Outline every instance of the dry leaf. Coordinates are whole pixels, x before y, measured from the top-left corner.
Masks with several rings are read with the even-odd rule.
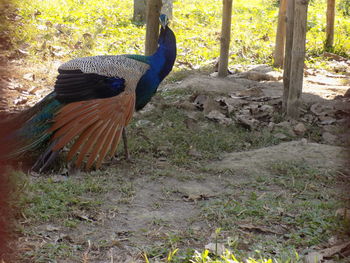
[[[342,253],[346,251],[347,253],[350,249],[350,241],[339,245],[333,246],[329,248],[319,251],[323,256],[325,258],[329,258],[335,255],[335,254]]]
[[[265,233],[269,233],[281,235],[282,233],[277,232],[273,230],[263,226],[257,226],[249,223],[247,224],[239,224],[239,227],[245,229],[253,231],[256,231]]]
[[[183,196],[183,200],[187,202],[195,202],[201,200],[208,200],[209,198],[210,197],[203,194],[191,194],[189,195],[185,195]]]
[[[218,255],[222,255],[225,251],[225,247],[224,244],[220,243],[210,243],[206,245],[205,244],[205,249],[209,250],[210,252],[215,253]]]
[[[58,231],[62,229],[59,227],[54,226],[49,224],[49,225],[46,226],[46,230],[49,231]]]

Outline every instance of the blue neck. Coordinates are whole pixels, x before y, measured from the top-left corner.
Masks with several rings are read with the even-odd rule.
[[[148,57],[148,62],[150,65],[150,69],[143,75],[138,84],[136,88],[136,110],[140,110],[149,102],[152,96],[153,96],[162,80],[167,76],[172,69],[175,61],[176,55],[176,40],[174,34],[170,28],[166,27],[164,30],[162,27],[160,34],[158,42],[159,45],[157,51],[153,55]]]

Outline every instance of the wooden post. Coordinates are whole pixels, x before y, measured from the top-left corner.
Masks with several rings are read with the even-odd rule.
[[[286,16],[287,0],[280,0],[279,14],[278,17],[278,23],[276,35],[276,40],[274,56],[274,66],[280,68],[283,66],[284,60],[284,50],[285,44],[286,24]]]
[[[289,90],[290,79],[291,65],[291,57],[293,44],[293,40],[294,18],[294,14],[295,0],[287,0],[286,24],[286,36],[285,53],[284,66],[283,79],[284,87],[282,105],[282,109],[285,114],[287,110],[287,105]]]
[[[326,35],[326,45],[325,43],[326,48],[329,48],[333,46],[334,38],[334,30],[335,12],[335,0],[327,0],[327,16]]]
[[[160,9],[161,11],[162,1],[160,0],[148,0],[147,2],[146,29],[145,53],[145,55],[152,55],[156,50],[158,45],[159,23]]]
[[[303,82],[304,65],[305,55],[306,34],[307,28],[307,20],[308,0],[295,0],[294,19],[293,35],[292,54],[290,68],[290,75],[289,90],[287,104],[287,116],[295,119],[299,117],[299,109],[301,105],[301,98]]]
[[[223,0],[223,9],[222,22],[222,26],[220,42],[220,55],[219,62],[218,75],[219,77],[223,77],[227,76],[228,72],[228,65],[229,47],[230,43],[231,25],[232,4],[232,0]]]

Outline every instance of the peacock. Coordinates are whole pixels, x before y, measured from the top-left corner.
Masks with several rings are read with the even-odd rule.
[[[32,167],[34,171],[43,172],[48,168],[56,158],[64,147],[69,146],[67,161],[74,160],[76,168],[84,165],[87,170],[93,167],[99,168],[106,157],[115,155],[121,136],[124,141],[125,153],[128,159],[127,139],[125,128],[130,121],[135,110],[139,112],[151,99],[161,82],[172,70],[176,57],[176,39],[174,33],[169,27],[169,21],[167,16],[163,14],[159,17],[161,26],[156,53],[150,56],[136,55],[107,55],[78,58],[69,61],[61,65],[58,69],[58,74],[53,91],[32,107],[15,118],[11,129],[15,130],[3,140],[2,145],[10,145],[7,149],[7,157],[12,158],[47,145]]]

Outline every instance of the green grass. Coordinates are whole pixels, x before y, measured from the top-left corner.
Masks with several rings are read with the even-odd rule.
[[[198,129],[192,130],[186,127],[185,122],[186,117],[182,110],[173,107],[167,108],[160,111],[154,111],[149,115],[141,117],[151,121],[150,126],[140,127],[135,127],[137,120],[130,125],[130,130],[132,134],[130,142],[130,149],[134,154],[147,155],[151,154],[154,157],[165,157],[170,159],[176,164],[185,164],[191,158],[190,153],[190,149],[194,149],[201,154],[196,158],[200,160],[217,158],[225,152],[239,151],[247,148],[246,143],[249,143],[249,148],[255,148],[275,144],[279,142],[266,130],[259,132],[254,131],[250,132],[243,128],[236,125],[232,125],[224,127],[220,124],[210,121],[205,121],[203,116],[203,122],[198,122]]]
[[[74,57],[102,54],[143,53],[144,43],[145,27],[135,24],[131,21],[132,15],[133,1],[106,1],[88,0],[84,1],[72,0],[33,0],[13,1],[18,9],[19,17],[9,25],[12,32],[12,37],[11,41],[14,49],[27,50],[35,61],[58,59],[63,60]],[[222,7],[220,1],[174,1],[174,18],[172,22],[172,27],[177,35],[178,49],[178,55],[175,70],[205,68],[218,58]],[[250,1],[236,0],[233,7],[230,56],[230,65],[241,63],[271,63],[275,38],[278,8],[275,1],[258,0]],[[324,49],[326,18],[326,2],[318,0],[310,3],[308,19],[307,48],[307,57],[311,63],[323,53]],[[350,18],[347,12],[346,0],[342,0],[338,7],[335,30],[335,44],[331,51],[346,56],[350,56]]]
[[[107,191],[108,187],[106,182],[107,178],[103,178],[99,176],[89,176],[85,175],[83,180],[75,177],[62,177],[63,180],[55,181],[55,176],[45,177],[34,179],[34,182],[28,182],[20,196],[19,201],[21,207],[24,207],[24,216],[38,222],[51,222],[57,220],[64,220],[66,226],[74,227],[76,222],[79,218],[76,217],[75,213],[83,213],[85,211],[92,211],[101,204],[98,195]]]
[[[336,182],[336,178],[334,173],[318,171],[301,163],[293,163],[286,161],[270,164],[271,176],[256,176],[256,182],[248,182],[247,186],[232,184],[227,186],[233,191],[209,202],[203,203],[202,212],[203,219],[215,223],[219,227],[235,236],[240,240],[249,238],[249,255],[256,257],[255,250],[261,251],[264,256],[278,257],[284,256],[294,258],[294,251],[326,242],[330,236],[336,233],[335,228],[339,231],[344,227],[334,211],[342,205],[337,201]],[[234,250],[235,255],[241,255],[240,249],[244,244],[238,244]],[[257,226],[252,230],[244,229],[246,224]],[[277,262],[284,262],[282,257]],[[244,230],[242,235],[239,229]],[[253,233],[248,234],[249,230]]]

